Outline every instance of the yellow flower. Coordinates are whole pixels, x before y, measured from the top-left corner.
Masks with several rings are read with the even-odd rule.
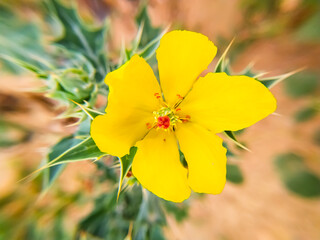
[[[213,43],[205,36],[198,33],[186,31],[172,31],[163,36],[156,54],[158,63],[160,86],[151,68],[144,59],[136,55],[120,68],[108,74],[105,81],[109,86],[110,91],[105,115],[98,116],[93,121],[91,128],[91,134],[95,142],[101,151],[120,157],[128,154],[131,147],[136,145],[137,149],[132,166],[132,173],[144,187],[158,196],[170,201],[181,202],[190,196],[191,190],[201,193],[219,194],[223,190],[226,180],[226,150],[222,145],[222,139],[215,134],[227,130],[236,131],[247,127],[266,117],[276,109],[276,101],[268,89],[258,81],[252,78],[244,76],[229,76],[224,73],[209,73],[203,77],[198,77],[208,66],[213,59],[217,50]],[[179,159],[179,148],[184,154],[189,167],[184,168]]]

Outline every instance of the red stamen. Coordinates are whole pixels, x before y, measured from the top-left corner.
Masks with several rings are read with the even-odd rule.
[[[181,108],[177,108],[176,111],[176,112],[181,110]]]
[[[167,129],[170,125],[170,118],[167,116],[160,116],[159,118],[158,116],[157,122],[158,120],[157,125],[160,129],[161,128]]]
[[[161,97],[159,93],[155,93],[154,96],[158,99]]]
[[[150,129],[151,128],[151,124],[150,123],[146,123],[147,128]]]
[[[177,96],[179,99],[183,99],[183,97],[179,94],[177,94]]]
[[[190,119],[191,118],[190,115],[186,115],[185,118],[181,119],[183,123],[184,122],[188,122]]]

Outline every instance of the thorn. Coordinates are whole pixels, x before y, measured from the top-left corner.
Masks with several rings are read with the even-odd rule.
[[[273,115],[281,117],[284,115],[274,112],[270,114]]]
[[[277,80],[271,84],[269,88],[270,89],[276,85],[277,84],[291,76],[306,69],[308,67],[302,67],[300,68],[287,73],[280,75],[268,78],[260,79],[260,81],[273,80]]]

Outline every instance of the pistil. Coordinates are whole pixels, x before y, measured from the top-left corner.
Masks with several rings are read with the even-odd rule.
[[[172,109],[167,107],[163,107],[158,111],[153,112],[154,116],[154,122],[153,126],[159,129],[161,128],[165,130],[171,129],[172,130],[174,126],[175,126],[177,122],[182,122],[178,119],[180,118],[175,114],[176,110],[172,110]]]

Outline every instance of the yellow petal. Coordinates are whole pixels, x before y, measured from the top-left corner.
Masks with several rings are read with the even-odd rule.
[[[229,76],[224,73],[208,73],[205,77],[201,78],[194,84],[193,88],[187,96],[182,102],[179,107],[181,116],[190,115],[190,121],[202,124],[205,127],[216,133],[226,130],[236,131],[250,126],[274,112],[276,108],[276,100],[268,89],[258,81],[252,78],[244,76]]]
[[[179,99],[178,94],[183,97],[190,89],[192,85],[197,78],[208,66],[215,56],[217,49],[211,41],[205,36],[199,33],[187,31],[173,31],[164,35],[160,42],[160,45],[156,53],[158,62],[159,73],[161,86],[167,103],[172,107]]]
[[[145,60],[137,55],[134,55],[129,61],[118,69],[108,74],[105,79],[105,83],[109,86],[108,106],[107,107],[106,112],[108,112],[114,108],[119,109],[123,112],[127,111],[128,108],[134,109],[138,109],[144,111],[155,111],[159,106],[159,99],[155,98],[155,93],[161,94],[160,87],[151,67],[147,63]]]
[[[105,152],[111,155],[121,157],[129,153],[130,148],[138,141],[144,137],[148,133],[147,123],[153,123],[153,118],[152,114],[141,111],[130,111],[127,109],[123,112],[115,110],[104,115],[99,116],[94,119],[91,125],[91,135],[96,144],[100,150],[100,151]]]
[[[226,180],[226,150],[222,145],[222,139],[199,125],[191,122],[178,124],[176,131],[176,135],[179,141],[180,148],[184,155],[188,164],[189,173],[188,178],[188,182],[193,191],[201,193],[219,194],[223,190]]]
[[[175,202],[181,202],[189,197],[191,191],[187,183],[187,171],[180,162],[180,158],[176,139],[174,135],[171,131],[155,130],[153,128],[143,140],[138,142],[136,146],[138,147],[137,152],[134,158],[132,168],[133,174],[139,181],[142,185],[144,187],[156,195],[167,200]]]
[[[99,116],[93,120],[91,127],[91,136],[101,151],[120,157],[128,153],[130,148],[138,141],[144,137],[148,131],[147,124],[153,124],[153,111],[159,109],[159,100],[154,95],[154,93],[160,93],[160,87],[150,67],[143,58],[136,55],[123,66],[107,75],[105,80],[109,87],[110,92],[108,98],[108,105],[106,109],[107,115]]]

